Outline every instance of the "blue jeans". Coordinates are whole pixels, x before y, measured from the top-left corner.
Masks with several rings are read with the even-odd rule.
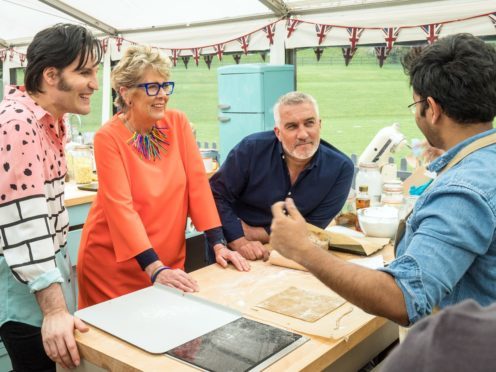
[[[41,328],[18,322],[9,321],[0,326],[0,335],[11,360],[12,366],[14,371],[56,371],[55,363],[47,356],[44,350],[41,334]]]

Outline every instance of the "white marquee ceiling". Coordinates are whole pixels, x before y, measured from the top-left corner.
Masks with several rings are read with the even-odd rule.
[[[464,21],[445,24],[440,35],[458,32],[469,32],[482,36],[496,36],[496,28],[489,17],[467,18],[484,14],[496,13],[496,0],[336,0],[332,1],[314,0],[109,0],[0,0],[0,48],[14,47],[17,51],[22,52],[36,32],[55,23],[64,22],[84,24],[93,29],[94,33],[102,38],[110,36],[113,59],[118,58],[114,40],[118,36],[124,39],[124,47],[127,42],[146,44],[164,49],[170,56],[172,48],[183,49],[182,55],[192,55],[189,49],[215,45],[217,43],[226,43],[226,52],[241,50],[236,39],[251,33],[250,50],[267,50],[269,46],[266,35],[262,32],[253,33],[285,16],[309,22],[301,24],[291,38],[287,37],[288,32],[283,21],[277,23],[277,31],[286,37],[284,43],[288,48],[343,45],[349,40],[345,28],[334,27],[322,44],[316,42],[315,23],[360,27],[382,27],[411,26],[465,19]],[[396,42],[406,42],[426,39],[420,28],[403,28]],[[363,32],[359,44],[372,45],[384,42],[380,29]],[[201,53],[213,53],[215,49],[206,47]]]

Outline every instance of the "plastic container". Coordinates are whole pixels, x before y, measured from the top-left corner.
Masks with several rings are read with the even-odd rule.
[[[382,181],[381,174],[377,163],[359,163],[359,170],[356,176],[355,183],[356,188],[360,189],[360,186],[367,186],[372,206],[379,204],[382,191]]]
[[[355,191],[351,188],[346,201],[341,211],[336,218],[337,225],[349,227],[355,227],[357,219],[356,214],[356,207],[355,202],[356,204]]]

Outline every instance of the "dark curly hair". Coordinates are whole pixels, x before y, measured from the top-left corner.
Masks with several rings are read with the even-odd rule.
[[[27,49],[27,65],[25,75],[25,86],[27,91],[33,93],[42,93],[41,86],[43,71],[49,67],[54,67],[61,70],[69,65],[79,57],[79,61],[76,70],[79,70],[84,67],[89,59],[95,60],[95,66],[100,63],[102,56],[102,50],[100,42],[95,38],[89,30],[81,26],[70,24],[58,24],[37,33],[30,44]]]
[[[414,92],[423,98],[432,97],[442,108],[446,115],[461,124],[469,124],[485,122],[492,122],[496,114],[496,51],[493,46],[470,34],[456,34],[441,39],[433,44],[422,49],[414,48],[403,58],[402,62],[405,72],[410,78],[410,84],[413,88]],[[420,113],[423,117],[428,106],[427,102],[422,102]]]

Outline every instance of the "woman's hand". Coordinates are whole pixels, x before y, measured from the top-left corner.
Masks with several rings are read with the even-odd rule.
[[[171,287],[178,289],[185,292],[199,292],[199,287],[197,281],[193,279],[190,275],[179,269],[167,269],[162,271],[156,276],[155,282]]]
[[[219,243],[213,247],[215,254],[217,263],[224,268],[228,266],[228,262],[232,263],[238,271],[250,271],[250,265],[242,255],[235,251],[230,250],[224,245]]]

